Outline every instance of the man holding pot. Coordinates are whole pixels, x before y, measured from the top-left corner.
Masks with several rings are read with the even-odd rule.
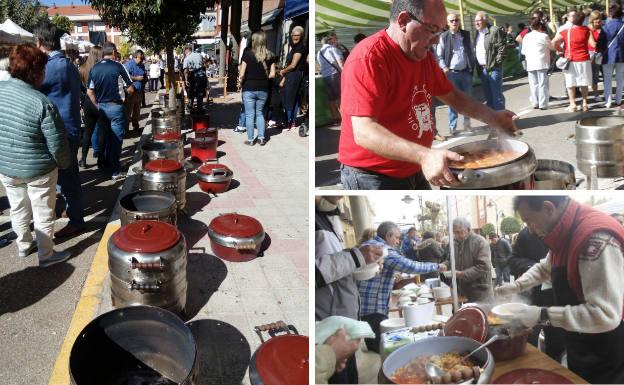
[[[342,120],[338,159],[341,164],[341,181],[345,189],[353,190],[406,189],[430,189],[430,186],[455,185],[459,183],[447,166],[448,161],[463,159],[458,154],[447,150],[432,148],[435,129],[433,102],[434,96],[461,114],[474,118],[502,131],[512,134],[516,129],[513,121],[516,117],[512,111],[495,111],[453,87],[437,63],[431,48],[439,39],[446,25],[446,11],[443,0],[393,0],[389,27],[370,36],[357,45],[346,61],[342,74],[341,104],[340,109]]]
[[[508,295],[524,291],[550,280],[553,286],[554,306],[546,307],[530,306],[515,316],[528,328],[539,324],[560,327],[565,330],[564,342],[567,353],[568,368],[591,383],[624,383],[624,288],[624,254],[622,248],[624,244],[624,228],[613,218],[602,212],[581,204],[565,196],[515,196],[514,208],[532,232],[541,237],[550,249],[548,255],[514,282],[497,288],[497,294]]]
[[[360,298],[356,281],[352,273],[360,267],[377,262],[383,256],[383,248],[372,245],[365,245],[358,248],[346,249],[339,215],[338,202],[344,197],[340,196],[315,196],[315,317],[317,322],[333,315],[339,315],[359,320],[360,310]],[[329,383],[341,383],[354,384],[358,383],[358,376],[355,355],[351,355],[345,364],[346,369],[334,374],[329,380]]]

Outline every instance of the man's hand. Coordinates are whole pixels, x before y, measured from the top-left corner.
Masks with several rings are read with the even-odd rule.
[[[325,340],[323,344],[330,346],[336,355],[336,368],[335,372],[339,372],[345,369],[347,359],[351,356],[358,350],[360,343],[360,339],[348,341],[344,329],[339,329],[332,335]]]
[[[445,75],[446,74],[450,71],[449,70],[448,67],[446,67],[442,69]]]
[[[190,82],[187,80],[185,80],[184,83],[186,87],[190,87]]]
[[[457,279],[460,279],[463,275],[464,274],[463,271],[461,271],[457,270],[455,273]]]
[[[454,175],[450,171],[447,165],[447,161],[450,160],[460,161],[464,158],[457,153],[446,150],[430,149],[425,154],[420,162],[423,174],[429,183],[434,186],[452,186],[457,185],[460,183]]]
[[[383,248],[379,246],[373,245],[366,245],[359,248],[360,252],[363,254],[366,264],[376,263],[383,255]]]
[[[499,296],[510,296],[514,294],[518,293],[521,291],[519,286],[514,282],[515,283],[507,283],[500,286],[495,289],[495,294]]]
[[[541,307],[535,306],[527,306],[525,308],[514,315],[514,318],[518,319],[522,324],[528,328],[531,328],[538,324],[540,319]]]
[[[487,122],[491,127],[503,132],[507,134],[512,134],[516,132],[517,128],[514,121],[518,119],[518,116],[514,112],[507,110],[501,111],[495,111],[490,117]]]
[[[126,90],[129,95],[132,95],[135,91],[135,87],[132,85],[130,85]]]
[[[447,271],[447,266],[444,264],[439,264],[439,272],[443,272],[442,273],[446,271]]]

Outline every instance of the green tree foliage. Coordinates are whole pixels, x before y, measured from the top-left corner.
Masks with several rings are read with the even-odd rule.
[[[128,39],[122,38],[121,42],[118,44],[117,49],[119,53],[122,58],[125,58],[129,57],[132,53],[132,44],[126,40]]]
[[[8,18],[26,30],[32,32],[35,25],[48,18],[47,14],[41,7],[40,1],[26,0],[0,0],[0,24]]]
[[[481,230],[484,235],[487,236],[491,233],[496,231],[495,225],[491,223],[486,223],[485,225],[481,227]]]
[[[71,33],[71,32],[74,28],[74,24],[68,17],[57,14],[51,18],[51,22],[57,29],[58,30],[63,32],[64,33]]]
[[[174,84],[174,62],[173,51],[174,47],[190,42],[200,22],[200,14],[206,11],[207,7],[213,6],[216,1],[198,0],[89,0],[90,5],[99,12],[103,20],[108,24],[120,28],[128,33],[132,41],[155,52],[159,52],[164,49],[167,55],[168,76],[170,84]]]
[[[514,217],[505,217],[502,221],[500,227],[502,233],[506,235],[510,235],[518,233],[522,228],[522,224],[520,220],[518,218]]]

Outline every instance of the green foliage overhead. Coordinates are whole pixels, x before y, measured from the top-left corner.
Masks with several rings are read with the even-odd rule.
[[[0,24],[8,18],[26,30],[32,32],[34,27],[42,21],[47,19],[48,17],[47,13],[41,9],[41,5],[39,1],[27,0],[0,0]]]
[[[144,47],[157,52],[167,47],[175,47],[189,42],[199,26],[200,21],[200,14],[206,12],[207,7],[213,5],[214,1],[198,0],[90,0],[90,5],[99,12],[103,20],[109,25],[120,28],[128,33],[132,41]]]
[[[481,230],[484,235],[487,236],[491,233],[496,231],[495,225],[491,223],[486,223],[485,225],[481,227]]]
[[[510,235],[518,233],[522,228],[522,224],[520,220],[518,218],[514,217],[505,217],[502,221],[500,225],[501,232],[506,235]]]
[[[71,33],[71,32],[74,28],[74,24],[68,17],[59,15],[60,14],[57,14],[51,18],[51,22],[57,29],[58,30],[67,33]]]

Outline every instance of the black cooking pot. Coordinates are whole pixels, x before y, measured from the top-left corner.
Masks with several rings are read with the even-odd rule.
[[[179,317],[166,310],[149,306],[133,306],[114,310],[99,316],[92,321],[81,331],[72,348],[69,360],[69,368],[71,384],[76,385],[142,385],[147,384],[170,385],[195,385],[197,371],[196,358],[197,354],[195,340],[190,330]]]

